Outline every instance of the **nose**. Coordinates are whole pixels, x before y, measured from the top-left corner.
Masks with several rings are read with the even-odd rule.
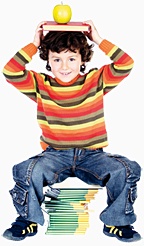
[[[64,62],[63,60],[61,68],[65,70],[68,68],[68,64],[65,60]]]

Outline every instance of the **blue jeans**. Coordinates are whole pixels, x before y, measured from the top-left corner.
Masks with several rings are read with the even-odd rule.
[[[41,209],[41,205],[44,200],[43,187],[52,185],[63,181],[69,177],[76,177],[88,184],[93,185],[97,184],[102,187],[106,187],[107,195],[107,207],[101,212],[100,217],[101,221],[105,224],[119,226],[131,224],[136,221],[136,216],[134,212],[133,205],[137,197],[137,182],[140,179],[141,169],[138,163],[127,158],[116,154],[116,155],[104,152],[103,149],[92,150],[75,148],[64,150],[58,150],[48,147],[45,151],[29,159],[13,166],[13,176],[15,183],[16,181],[14,188],[10,192],[15,207],[19,215],[21,215],[24,219],[38,223],[42,225],[44,224],[44,217]]]

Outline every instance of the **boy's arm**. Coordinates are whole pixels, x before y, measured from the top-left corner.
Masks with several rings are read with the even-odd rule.
[[[90,31],[91,32],[85,33],[88,38],[92,41],[99,46],[99,47],[113,62],[104,66],[99,70],[101,74],[100,82],[102,80],[104,91],[106,93],[115,87],[125,78],[129,75],[134,65],[134,62],[132,58],[126,53],[117,46],[113,44],[107,40],[102,38],[99,34],[94,24],[91,20],[84,22],[91,26]]]
[[[4,67],[2,71],[2,72],[5,77],[7,82],[11,84],[23,93],[28,95],[31,99],[35,100],[35,80],[33,72],[25,69],[26,64],[30,62],[32,58],[32,56],[36,54],[37,50],[37,47],[32,43],[31,43],[24,47],[13,56]]]
[[[107,40],[104,39],[100,44],[99,47],[113,62],[110,64],[106,65],[101,68],[102,72],[102,77],[105,90],[105,93],[109,92],[109,91],[115,87],[125,78],[129,75],[134,65],[134,61],[127,53],[122,50],[117,46],[113,44]]]
[[[41,21],[38,25],[35,31],[33,42],[29,44],[16,53],[12,59],[7,63],[2,71],[7,81],[23,93],[33,100],[36,101],[36,84],[35,86],[36,75],[40,76],[39,77],[39,81],[42,81],[43,79],[41,75],[36,73],[32,71],[26,70],[26,64],[30,62],[32,58],[36,53],[40,44],[40,42],[43,37],[43,30],[42,26],[45,22],[46,21]]]

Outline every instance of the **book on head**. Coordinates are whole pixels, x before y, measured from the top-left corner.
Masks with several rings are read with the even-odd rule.
[[[90,28],[90,25],[87,24],[82,22],[69,22],[65,24],[60,24],[54,21],[47,21],[47,23],[43,24],[43,31],[84,31],[89,32]]]

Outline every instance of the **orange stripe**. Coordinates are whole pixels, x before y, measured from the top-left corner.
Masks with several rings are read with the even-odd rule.
[[[125,53],[115,62],[115,64],[119,63],[121,67],[124,63],[124,66],[126,66],[134,63],[134,60]]]
[[[43,135],[47,138],[54,139],[52,140],[69,141],[86,140],[100,136],[106,134],[106,131],[102,124],[101,126],[97,127],[91,129],[91,126],[90,128],[82,129],[77,131],[73,130],[61,130],[63,131],[58,130],[52,131],[48,133],[48,129],[47,128],[45,132],[45,128],[43,126]]]
[[[8,70],[8,71],[12,71],[13,73],[13,70],[16,74],[17,71],[23,71],[24,67],[25,66],[23,66],[19,63],[13,58],[12,58],[4,68]]]

